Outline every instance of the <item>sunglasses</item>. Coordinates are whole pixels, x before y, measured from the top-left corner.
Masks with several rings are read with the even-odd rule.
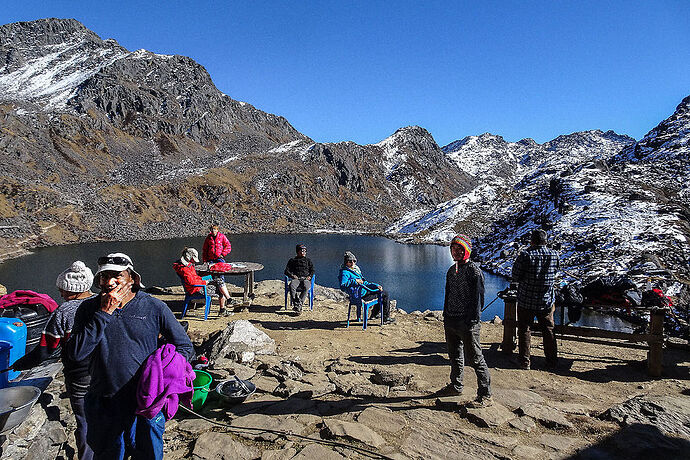
[[[119,265],[133,265],[130,259],[126,257],[116,256],[103,256],[99,257],[97,261],[98,265],[104,265],[108,264]]]

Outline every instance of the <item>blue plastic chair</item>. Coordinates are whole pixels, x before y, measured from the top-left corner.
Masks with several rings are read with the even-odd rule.
[[[203,291],[193,294],[187,294],[185,290],[185,297],[183,305],[183,311],[181,317],[183,319],[185,315],[190,303],[196,300],[203,300],[205,303],[205,307],[204,320],[207,320],[210,311],[211,301],[211,296],[208,292],[207,285],[191,285],[191,287],[201,287]],[[213,279],[209,276],[206,276],[201,279],[208,280]],[[184,281],[183,286],[184,288]]]
[[[368,300],[364,300],[362,294],[363,289],[356,287],[354,287],[347,290],[349,299],[347,322],[346,327],[349,327],[351,314],[351,307],[356,306],[357,321],[362,321],[363,327],[363,331],[367,329],[369,313],[370,308],[379,303],[381,312],[380,314],[381,326],[383,326],[383,305],[381,291],[378,291],[378,297]]]
[[[310,311],[313,311],[314,295],[315,277],[315,273],[311,278],[311,285],[309,288],[309,303]],[[284,289],[285,293],[284,308],[287,309],[288,303],[289,287],[289,283],[291,279],[287,276],[284,276]]]

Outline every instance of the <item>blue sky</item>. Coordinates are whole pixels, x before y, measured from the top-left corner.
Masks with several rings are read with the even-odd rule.
[[[490,132],[513,141],[529,136],[541,143],[563,134],[590,129],[612,130],[639,138],[674,111],[677,104],[690,93],[690,1],[489,1],[485,2],[391,1],[166,1],[21,1],[0,10],[0,24],[46,17],[74,17],[103,38],[113,38],[129,50],[144,48],[158,53],[187,55],[206,67],[219,90],[260,109],[286,117],[298,130],[319,142],[353,141],[362,144],[379,142],[403,126],[418,125],[428,129],[441,146],[466,136]]]

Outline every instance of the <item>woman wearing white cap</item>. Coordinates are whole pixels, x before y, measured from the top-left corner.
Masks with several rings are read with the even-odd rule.
[[[75,417],[77,425],[75,436],[80,460],[89,460],[93,458],[93,452],[87,444],[86,437],[87,427],[84,410],[84,397],[89,386],[90,381],[88,360],[76,361],[69,359],[65,345],[72,331],[76,311],[83,301],[94,296],[91,289],[94,278],[92,271],[81,261],[76,261],[57,277],[56,284],[61,296],[66,301],[53,312],[46,325],[41,337],[39,345],[29,354],[14,363],[13,369],[18,370],[28,369],[36,366],[59,351],[63,363],[66,388]]]
[[[173,268],[181,279],[186,293],[191,295],[201,292],[202,288],[197,286],[210,284],[206,280],[202,279],[197,273],[194,264],[199,263],[198,251],[193,248],[189,248],[185,247],[182,252],[180,259],[173,264]],[[231,313],[226,309],[226,303],[231,297],[225,283],[219,283],[214,280],[210,283],[216,286],[218,291],[220,308],[219,315],[228,317]]]

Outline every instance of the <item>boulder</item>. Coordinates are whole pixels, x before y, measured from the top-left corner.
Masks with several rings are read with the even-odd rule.
[[[213,426],[205,420],[196,418],[191,418],[189,419],[183,419],[178,421],[177,425],[176,430],[197,436],[203,432],[209,431]],[[166,423],[166,433],[170,429],[173,427],[169,427],[170,423],[175,420],[173,420]]]
[[[308,399],[317,396],[323,388],[318,389],[314,386],[308,383],[303,382],[290,379],[287,379],[280,383],[273,391],[273,395],[285,398],[295,396]],[[334,390],[335,387],[333,384],[330,384]],[[320,394],[326,394],[325,392]]]
[[[291,380],[298,380],[302,378],[303,374],[301,367],[290,361],[281,361],[281,362],[266,368],[263,371],[265,375],[274,377],[280,381]]]
[[[426,425],[422,427],[413,427],[412,431],[403,441],[400,448],[401,453],[407,458],[416,459],[446,459],[503,460],[507,457],[494,452],[482,442],[467,437],[459,436],[454,432],[442,432],[436,427]]]
[[[290,432],[301,435],[306,427],[292,419],[285,416],[272,416],[261,414],[251,414],[244,416],[232,419],[231,426],[236,427],[248,427],[269,430],[277,430]],[[239,436],[254,440],[272,442],[279,438],[279,435],[268,431],[247,430],[234,432]]]
[[[479,408],[463,407],[463,415],[471,422],[481,427],[499,427],[517,416],[504,406],[498,403],[494,403],[493,405],[486,407]]]
[[[257,371],[253,368],[226,358],[222,358],[215,361],[213,367],[212,371],[217,372],[220,370],[224,370],[228,372],[228,376],[235,375],[243,380],[251,380],[256,375]]]
[[[511,410],[515,410],[524,405],[530,403],[543,403],[545,400],[541,395],[529,390],[498,388],[492,388],[492,398],[497,402],[505,406]]]
[[[336,419],[323,419],[324,430],[327,437],[342,437],[358,441],[376,448],[383,446],[386,442],[380,435],[362,423],[349,422]]]
[[[278,450],[267,450],[263,451],[261,456],[261,460],[290,460],[295,456],[297,452],[295,448],[289,447],[291,448],[287,448]]]
[[[404,417],[399,414],[394,412],[387,408],[379,407],[368,407],[357,416],[357,421],[364,424],[377,431],[381,431],[389,433],[399,433],[406,427],[407,423]]]
[[[269,376],[256,376],[250,381],[256,386],[257,390],[266,393],[272,393],[279,384],[280,382],[276,378]]]
[[[518,445],[512,450],[512,454],[517,458],[529,460],[541,459],[546,457],[546,452],[541,449],[529,446],[522,445]]]
[[[607,410],[602,416],[603,419],[615,421],[624,426],[628,426],[637,423],[653,425],[663,432],[670,433],[690,438],[690,396],[678,395],[668,395],[664,396],[639,396],[628,400]]]
[[[372,370],[373,374],[372,379],[373,382],[380,385],[386,385],[390,387],[395,387],[404,386],[408,384],[412,378],[413,374],[396,370],[389,367],[379,366],[375,366]]]
[[[196,441],[192,453],[192,459],[197,460],[252,460],[259,457],[259,451],[254,447],[245,445],[236,441],[228,434],[217,432],[207,432],[202,434]]]
[[[533,418],[548,428],[552,428],[556,429],[561,428],[571,428],[573,427],[572,423],[567,420],[562,412],[556,409],[540,404],[532,403],[528,403],[519,408],[518,412],[522,414]]]
[[[463,436],[469,436],[474,438],[496,446],[511,449],[515,447],[518,443],[518,439],[513,437],[497,435],[492,433],[484,432],[478,430],[464,429],[463,428],[455,430]]]
[[[388,386],[372,384],[367,378],[359,374],[345,374],[339,375],[333,372],[328,373],[329,380],[335,385],[337,392],[344,395],[361,396],[370,396],[379,398],[383,398],[387,396],[389,390]]]
[[[527,433],[532,432],[530,431],[536,427],[535,421],[530,417],[525,416],[516,418],[509,421],[509,425],[514,428]]]
[[[560,435],[542,434],[540,438],[539,437],[540,442],[544,447],[548,447],[554,450],[559,451],[567,451],[571,449],[576,443],[578,439]]]
[[[226,358],[234,359],[243,358],[243,353],[248,352],[259,354],[275,354],[275,341],[262,331],[258,329],[246,320],[231,321],[226,328],[218,334],[214,334],[207,342],[209,350],[207,356],[211,361],[215,361],[219,359]]]
[[[342,460],[346,459],[342,455],[323,445],[314,443],[315,444],[309,444],[302,449],[292,460],[311,460],[315,459],[324,460]]]

